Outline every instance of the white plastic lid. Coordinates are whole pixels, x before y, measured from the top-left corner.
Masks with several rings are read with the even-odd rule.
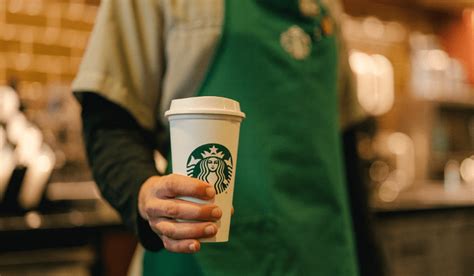
[[[240,110],[240,105],[237,101],[230,99],[222,97],[210,96],[203,96],[199,97],[193,97],[173,100],[169,110],[165,112],[165,118],[173,115],[194,114],[212,114],[225,115],[236,116],[241,118],[245,118],[245,114]]]

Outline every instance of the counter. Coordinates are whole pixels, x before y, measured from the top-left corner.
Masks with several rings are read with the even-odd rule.
[[[389,275],[395,276],[414,275],[437,275],[441,276],[448,275],[473,275],[474,271],[474,215],[474,187],[463,186],[458,190],[451,192],[445,192],[442,186],[437,183],[426,183],[419,185],[415,185],[410,189],[403,192],[392,202],[373,201],[372,206],[374,211],[376,235],[381,246]]]
[[[125,275],[132,255],[136,245],[136,240],[121,224],[120,217],[112,207],[100,198],[93,182],[83,182],[79,183],[51,183],[46,192],[46,199],[36,211],[9,213],[3,212],[0,216],[0,273],[10,275],[38,274],[45,275],[65,275],[69,274],[80,275]]]
[[[439,209],[462,208],[474,208],[474,185],[462,185],[456,190],[448,192],[444,190],[442,183],[438,182],[425,182],[421,183],[415,183],[408,189],[401,192],[394,201],[388,202],[384,202],[378,199],[374,199],[371,204],[375,212],[390,212],[405,211],[428,210]]]

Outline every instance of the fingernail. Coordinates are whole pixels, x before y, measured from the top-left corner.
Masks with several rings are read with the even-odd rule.
[[[216,218],[220,218],[222,214],[222,211],[217,207],[215,208],[211,211],[211,213],[212,217]]]
[[[192,252],[196,251],[196,247],[195,243],[191,243],[189,246],[189,250],[194,251]]]
[[[215,189],[213,187],[209,187],[207,188],[206,189],[206,194],[209,195],[207,196],[211,198],[215,196]]]
[[[215,234],[216,230],[216,228],[212,225],[207,226],[204,230],[205,234],[208,235]]]

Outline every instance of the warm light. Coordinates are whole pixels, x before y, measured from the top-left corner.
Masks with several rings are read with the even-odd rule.
[[[27,161],[27,168],[19,194],[18,199],[20,205],[25,209],[29,209],[37,207],[40,202],[45,190],[47,184],[53,170],[55,160],[54,157],[54,153],[47,145],[43,145],[39,151]]]
[[[394,178],[399,185],[400,191],[412,184],[415,178],[415,148],[413,140],[407,135],[403,133],[399,132],[395,132],[390,134],[387,139],[386,144],[389,151],[390,152],[395,155],[396,161],[396,170],[392,172]]]
[[[363,21],[362,25],[363,29],[367,36],[372,38],[379,39],[383,37],[385,30],[385,28],[383,22],[378,19],[374,17],[368,17]]]
[[[350,66],[354,72],[354,73],[359,74],[363,74],[370,73],[372,70],[372,65],[370,60],[369,55],[366,54],[361,52],[354,51],[349,55],[349,60]]]
[[[447,192],[455,191],[459,188],[461,183],[460,178],[460,169],[458,161],[454,160],[449,160],[446,164],[444,170],[444,187]]]
[[[462,13],[463,18],[463,22],[464,20],[468,26],[473,27],[474,27],[474,9],[470,8],[466,8],[468,9],[464,9]]]
[[[408,140],[411,140],[407,135],[399,132],[395,132],[397,133],[392,133],[388,138],[387,144],[390,151],[395,154],[399,155],[403,154],[407,151],[408,147]]]
[[[17,113],[19,109],[20,103],[18,96],[15,91],[11,88],[6,86],[0,86],[0,122],[6,122]]]
[[[394,82],[393,75],[394,77],[393,68],[391,62],[385,57],[381,55],[373,55],[372,58],[375,65],[375,71],[372,73],[376,76],[375,81],[375,88],[374,92],[376,93],[378,99],[378,103],[376,107],[373,112],[374,115],[379,115],[383,114],[387,112],[392,108],[394,101]]]
[[[387,112],[392,108],[394,101],[394,79],[393,67],[390,61],[385,57],[381,55],[369,55],[361,52],[353,51],[349,57],[349,63],[356,77],[356,88],[358,101],[365,111],[373,115],[381,115]]]
[[[341,29],[343,33],[344,37],[352,36],[357,37],[355,36],[360,36],[360,34],[362,30],[361,24],[362,23],[357,20],[353,19],[349,16],[345,14],[344,14],[341,23],[342,21],[342,27]]]
[[[377,93],[375,90],[375,77],[372,73],[376,71],[374,62],[370,56],[363,53],[358,53],[356,52],[350,55],[350,63],[353,69],[356,74],[356,87],[358,100],[360,104],[364,110],[371,114],[377,109],[378,97]]]
[[[372,181],[379,182],[386,180],[389,175],[390,170],[389,167],[386,162],[380,161],[376,161],[370,166],[369,173],[370,177]]]
[[[413,180],[413,176],[412,172],[413,168],[401,167],[396,169],[391,173],[391,178],[396,182],[399,188],[399,190],[402,190],[406,188],[411,184]],[[408,174],[411,173],[411,175]]]
[[[39,213],[34,211],[29,211],[25,216],[25,221],[28,226],[32,228],[36,229],[40,227],[42,223],[42,219]]]
[[[427,62],[429,66],[432,70],[436,70],[440,71],[445,70],[448,68],[449,62],[449,57],[446,52],[442,51],[443,50],[435,49],[437,50],[432,50],[428,51],[427,56]]]
[[[50,171],[52,166],[52,162],[51,158],[47,155],[45,154],[43,154],[38,157],[36,162],[38,163],[38,170],[41,172],[48,172]]]
[[[23,114],[21,113],[17,113],[14,117],[9,120],[7,126],[7,136],[8,138],[12,143],[17,144],[20,138],[25,131],[29,124],[27,120]]]
[[[381,184],[381,185],[378,191],[378,195],[381,200],[385,202],[391,202],[395,200],[398,196],[400,191],[398,186],[396,182],[391,180],[388,180]]]
[[[42,134],[40,130],[33,126],[28,126],[21,134],[18,140],[17,148],[16,149],[16,153],[18,157],[20,163],[27,164],[37,155],[41,148],[43,142],[43,138]]]
[[[460,168],[460,173],[463,180],[468,183],[474,183],[474,156],[469,157],[471,158],[467,158],[462,161]]]

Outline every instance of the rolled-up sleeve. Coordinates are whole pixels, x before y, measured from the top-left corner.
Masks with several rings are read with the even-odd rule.
[[[163,43],[162,39],[163,29],[161,10],[157,1],[147,0],[103,0],[96,21],[91,37],[78,73],[71,87],[80,101],[82,91],[95,92],[124,108],[138,121],[140,125],[148,129],[154,129],[156,122],[156,110],[161,92],[161,83],[163,72]]]

